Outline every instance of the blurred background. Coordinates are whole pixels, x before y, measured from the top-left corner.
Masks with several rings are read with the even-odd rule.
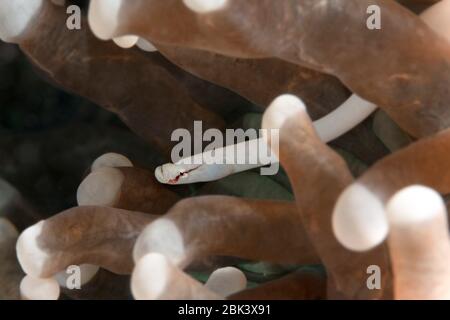
[[[75,95],[68,94],[52,86],[42,79],[32,65],[16,46],[0,42],[0,178],[5,180],[15,187],[40,215],[47,216],[76,205],[76,190],[84,175],[94,159],[104,153],[112,151],[125,154],[138,163],[153,163],[155,157],[150,149],[138,136],[134,134],[112,113],[106,111]],[[6,193],[0,191],[0,197]]]
[[[137,135],[129,130],[117,116],[74,94],[69,94],[46,81],[46,77],[32,64],[17,46],[0,42],[0,217],[5,216],[21,231],[34,223],[77,205],[76,192],[80,183],[89,172],[90,166],[97,157],[108,152],[115,152],[126,155],[136,166],[151,169],[165,162],[156,151]],[[219,181],[196,185],[175,187],[175,191],[184,196],[193,196],[201,194],[222,194],[254,198],[292,200],[293,197],[287,176],[282,170],[277,176],[270,177],[260,176],[258,169],[225,178]],[[96,299],[131,298],[129,291],[129,276],[117,276],[103,270],[93,283],[77,296],[78,292],[70,292],[69,296],[62,295],[62,299],[69,298]],[[236,261],[237,266],[245,272],[251,286],[277,278],[297,268],[297,266],[279,266],[256,262]],[[261,113],[250,112],[243,117],[240,111],[236,124],[240,127],[260,127]],[[210,272],[194,272],[190,274],[201,281],[206,281]],[[324,272],[320,266],[302,266],[314,272]],[[3,253],[14,260],[15,253],[14,246],[10,246],[11,252]],[[0,289],[0,300],[4,293]],[[17,281],[23,276],[19,273]]]

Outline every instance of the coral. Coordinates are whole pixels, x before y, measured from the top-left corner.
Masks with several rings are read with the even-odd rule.
[[[280,129],[280,144],[278,157],[290,178],[296,198],[297,207],[306,230],[329,274],[330,284],[329,290],[344,294],[348,298],[373,298],[373,295],[384,295],[382,290],[374,292],[367,288],[365,282],[366,274],[364,266],[376,264],[384,267],[388,262],[382,250],[376,250],[367,254],[360,254],[345,250],[335,238],[331,226],[331,214],[337,199],[346,186],[352,182],[352,175],[341,157],[326,145],[322,143],[312,125],[303,103],[294,96],[281,96],[275,100],[265,113],[263,120],[263,127],[273,129]]]
[[[295,215],[295,207],[289,202],[254,200],[221,196],[205,196],[187,199],[180,201],[165,215],[148,226],[139,237],[134,248],[134,256],[135,262],[150,252],[159,252],[169,257],[177,265],[183,268],[199,258],[212,255],[231,256],[253,260],[258,260],[282,263],[314,264],[319,262],[317,256],[308,240],[300,222]],[[292,252],[302,253],[297,255]]]
[[[163,3],[143,0],[115,2],[116,6],[110,6],[107,1],[92,1],[89,19],[93,32],[103,40],[127,34],[135,34],[154,42],[189,47],[241,58],[260,58],[275,57],[336,76],[354,92],[385,109],[400,126],[415,137],[422,137],[436,132],[450,125],[447,107],[448,67],[449,45],[416,16],[393,1],[383,0],[346,0],[317,2],[313,0],[251,1],[229,0],[227,6],[220,10],[200,15],[192,11],[177,0],[170,0]],[[371,32],[364,23],[367,7],[377,5],[385,14],[383,24],[384,32]],[[233,19],[236,13],[245,18],[245,23],[240,19]],[[178,22],[174,23],[164,17],[169,15]],[[344,30],[352,30],[350,38]],[[142,23],[150,19],[152,24]],[[345,24],[344,29],[335,26]],[[379,48],[383,48],[383,53],[379,55]],[[365,61],[356,65],[354,61]],[[425,89],[433,87],[433,91]]]
[[[163,0],[89,0],[88,12],[82,12],[80,31],[66,28],[65,2],[44,0],[0,0],[0,39],[17,45],[42,78],[57,88],[86,99],[118,117],[103,119],[90,126],[79,122],[68,124],[58,118],[45,123],[55,125],[37,139],[26,133],[28,143],[16,152],[27,172],[40,164],[21,155],[34,155],[41,161],[49,153],[48,168],[57,176],[68,176],[79,185],[70,184],[71,200],[49,210],[33,198],[33,190],[26,190],[25,198],[7,182],[0,179],[0,298],[17,299],[213,299],[450,299],[449,266],[450,246],[447,205],[450,182],[447,172],[450,146],[450,112],[448,108],[450,77],[450,1],[404,0]],[[173,161],[174,130],[181,129],[198,139],[195,124],[201,121],[202,129],[223,133],[229,128],[260,129],[261,135],[242,141],[236,141]],[[370,30],[365,23],[369,6],[378,6],[383,13],[381,30]],[[82,290],[70,290],[69,268],[80,268]],[[270,165],[282,166],[276,176],[260,176],[254,169]],[[247,159],[260,151],[267,156],[254,163],[232,163],[236,154]],[[381,273],[377,289],[370,287],[368,270],[375,266]],[[1,158],[2,175],[13,177],[10,161]],[[224,165],[194,161],[212,159],[219,154],[227,161]],[[123,152],[106,152],[112,142],[122,147]],[[54,148],[54,136],[64,136],[67,141]],[[14,138],[6,144],[0,137],[0,145],[14,146]],[[95,117],[89,112],[77,120]],[[70,147],[79,141],[83,148]]]
[[[412,186],[401,190],[392,197],[386,207],[390,227],[389,238],[389,246],[394,276],[394,294],[397,299],[449,299],[450,287],[448,275],[450,271],[447,261],[450,253],[450,248],[447,213],[445,205],[439,194],[430,188],[419,186]]]

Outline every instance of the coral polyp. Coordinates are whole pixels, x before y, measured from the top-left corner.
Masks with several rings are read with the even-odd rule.
[[[449,267],[450,245],[447,208],[450,185],[448,166],[450,159],[450,0],[387,0],[92,0],[82,2],[40,0],[0,0],[0,177],[0,299],[42,300],[46,299],[227,300],[442,299],[450,299]],[[190,136],[184,149],[178,146],[184,135]]]

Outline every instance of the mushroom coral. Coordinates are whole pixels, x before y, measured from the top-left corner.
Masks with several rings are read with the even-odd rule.
[[[18,259],[23,269],[27,274],[40,278],[49,278],[64,270],[70,265],[89,264],[94,264],[118,274],[129,274],[133,267],[132,250],[135,240],[145,226],[155,218],[150,214],[103,207],[82,207],[73,208],[38,223],[26,229],[20,236],[16,244]]]
[[[223,128],[225,124],[223,117],[229,112],[234,101],[227,92],[205,81],[200,80],[165,60],[159,53],[146,53],[133,50],[122,50],[110,42],[102,42],[95,38],[88,27],[74,33],[66,28],[57,28],[64,23],[67,16],[65,11],[43,0],[41,5],[36,7],[33,17],[28,18],[26,29],[17,37],[6,39],[17,43],[30,58],[52,81],[70,91],[86,97],[120,116],[123,121],[138,134],[167,153],[173,145],[170,141],[170,134],[177,128],[186,128],[192,130],[194,120],[202,120],[204,128]],[[272,60],[263,61],[257,60],[244,61],[240,63],[225,57],[218,57],[219,62],[224,60],[222,68],[212,56],[213,67],[225,69],[221,74],[238,75],[247,74],[245,81],[227,86],[223,80],[210,80],[232,90],[257,103],[264,106],[278,93],[291,90],[295,93],[308,98],[315,114],[326,114],[346,99],[347,91],[336,79],[280,61]],[[262,100],[256,99],[256,93],[271,87],[272,93],[267,92],[267,98]],[[48,38],[52,39],[51,44],[56,52],[52,56],[48,56]],[[215,103],[205,103],[203,95],[212,91],[217,92],[208,98]],[[123,75],[127,75],[129,86],[124,86],[121,80]],[[280,74],[280,79],[268,78],[268,74]],[[362,121],[371,112],[361,112]],[[248,78],[252,76],[260,80],[256,83]],[[81,49],[86,46],[96,49],[87,51]],[[202,61],[202,51],[196,61]],[[89,77],[86,70],[96,77]],[[255,69],[262,74],[255,75]],[[308,86],[302,85],[306,79]],[[253,92],[245,95],[246,90]],[[118,81],[114,85],[111,81]],[[224,100],[223,104],[217,101]],[[203,72],[199,76],[205,76]]]
[[[182,73],[175,67],[170,65],[157,54],[144,54],[138,51],[122,50],[114,44],[100,41],[93,36],[89,28],[83,28],[75,33],[64,27],[67,17],[64,8],[60,8],[47,1],[43,1],[34,13],[35,17],[29,21],[26,30],[18,37],[13,39],[30,58],[33,63],[56,84],[85,97],[113,112],[118,114],[123,121],[138,134],[167,154],[171,148],[170,136],[173,130],[182,127],[191,128],[195,120],[202,120],[205,128],[223,128],[225,124],[221,116],[200,106],[190,95],[188,89],[181,84],[173,73]],[[52,45],[53,55],[48,54],[48,42]],[[124,77],[128,78],[126,82],[121,81]],[[13,2],[10,6],[15,7]]]
[[[415,15],[394,1],[386,0],[330,0],[317,2],[313,0],[284,0],[280,1],[264,0],[227,0],[227,5],[211,12],[201,13],[192,11],[182,1],[172,0],[162,2],[142,0],[126,1],[111,1],[93,0],[90,5],[89,22],[94,33],[100,38],[105,40],[124,35],[135,34],[155,43],[168,44],[203,50],[240,58],[277,58],[336,76],[354,92],[383,108],[402,128],[415,137],[422,137],[432,134],[449,126],[448,98],[450,45]],[[375,4],[383,12],[382,33],[371,30],[362,22],[367,20],[367,9]],[[346,31],[351,29],[351,37]],[[344,24],[345,28],[335,27]],[[378,48],[383,48],[382,55]]]
[[[333,226],[337,237],[345,246],[354,250],[365,250],[375,247],[385,239],[388,233],[388,225],[384,207],[391,196],[397,191],[410,185],[419,184],[429,186],[444,195],[448,195],[450,185],[447,169],[449,130],[444,130],[434,136],[420,140],[380,160],[352,184],[346,188],[339,198],[334,209]]]
[[[139,237],[135,245],[133,255],[136,263],[145,255],[152,252],[162,253],[178,266],[185,267],[191,263],[205,256],[217,255],[222,256],[231,256],[253,260],[258,260],[282,263],[314,264],[320,262],[306,235],[300,222],[296,215],[295,207],[290,202],[255,200],[222,196],[205,196],[185,199],[177,203],[169,212],[146,227]]]
[[[447,169],[450,117],[448,109],[450,77],[449,15],[450,1],[418,1],[358,0],[126,0],[90,0],[88,16],[81,17],[84,27],[74,33],[63,27],[68,16],[63,8],[45,0],[0,1],[0,37],[5,41],[16,43],[49,82],[88,99],[119,116],[126,125],[146,141],[166,160],[174,144],[170,134],[180,127],[193,133],[195,121],[201,120],[204,128],[226,129],[251,112],[262,113],[262,137],[237,144],[241,154],[251,155],[259,146],[273,154],[266,161],[252,164],[200,164],[169,163],[161,166],[138,163],[121,154],[109,153],[95,159],[76,191],[78,205],[38,222],[31,221],[19,236],[8,220],[0,219],[0,253],[7,263],[1,270],[2,295],[25,299],[57,299],[61,293],[81,299],[112,287],[115,295],[140,299],[425,299],[450,298],[448,214],[442,197],[450,193]],[[235,196],[210,194],[211,182],[235,173],[237,182],[247,170],[278,161],[289,181],[279,186],[289,200],[247,198],[237,190]],[[242,265],[260,261],[283,270],[272,280],[248,289],[252,274]],[[85,291],[67,293],[65,269],[73,264],[81,266]],[[376,5],[383,11],[382,30],[370,30],[364,23],[370,5]],[[368,270],[375,265],[381,272],[380,287],[373,291],[368,284]],[[388,122],[398,135],[383,134],[370,127]],[[361,175],[352,174],[351,163],[359,161],[368,167]],[[209,275],[203,282],[193,277],[197,268]],[[16,252],[24,277],[11,254],[17,237]],[[308,266],[321,264],[326,272],[308,271]],[[428,8],[420,17],[406,8]],[[6,279],[5,270],[14,269],[14,276]],[[370,116],[379,105],[383,112]],[[197,184],[186,187],[164,184]],[[235,148],[235,144],[214,152]],[[383,141],[397,137],[402,141]],[[15,225],[21,222],[8,216]]]
[[[331,226],[331,216],[336,200],[347,185],[351,183],[353,178],[343,159],[335,152],[321,141],[313,127],[303,102],[294,96],[286,95],[277,98],[266,111],[263,120],[263,128],[280,130],[278,151],[277,155],[290,178],[296,198],[297,208],[306,231],[329,274],[329,291],[339,297],[368,299],[369,298],[382,297],[386,290],[372,291],[366,286],[367,267],[375,264],[380,266],[384,269],[389,264],[384,248],[360,254],[344,249],[335,238]],[[389,281],[389,273],[385,272],[384,280]],[[266,138],[269,145],[273,143],[268,135]]]
[[[386,208],[389,220],[390,229],[388,241],[394,275],[394,296],[398,299],[450,299],[450,286],[449,279],[450,269],[448,263],[450,255],[450,244],[447,213],[445,204],[440,195],[435,191],[427,187],[415,185],[403,189],[396,193],[389,201]]]
[[[85,205],[106,206],[134,211],[149,212],[153,214],[163,214],[175,203],[179,200],[179,196],[174,192],[166,188],[157,182],[152,172],[141,168],[131,167],[104,167],[91,172],[82,182],[78,188],[77,195],[78,205],[82,206]]]

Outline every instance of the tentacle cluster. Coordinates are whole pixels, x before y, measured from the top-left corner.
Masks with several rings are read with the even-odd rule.
[[[0,295],[25,299],[56,299],[67,290],[67,267],[80,266],[86,294],[96,294],[96,288],[109,288],[112,277],[123,284],[118,295],[131,295],[136,299],[443,299],[450,298],[448,214],[443,197],[450,193],[450,177],[447,166],[450,161],[450,29],[449,24],[450,0],[438,2],[419,17],[404,6],[427,7],[436,2],[375,0],[219,0],[91,0],[81,31],[73,32],[61,27],[67,16],[64,9],[47,0],[0,0],[0,39],[17,44],[52,83],[86,98],[116,114],[159,152],[165,162],[172,146],[171,133],[181,127],[194,134],[194,121],[201,120],[204,127],[223,130],[249,111],[263,113],[260,128],[279,131],[279,142],[269,134],[233,147],[242,153],[252,153],[259,145],[273,152],[268,162],[246,165],[229,165],[169,163],[156,168],[139,167],[124,155],[110,153],[97,158],[76,191],[78,206],[35,223],[19,233],[8,219],[0,218],[0,254],[5,263],[0,266]],[[281,200],[205,194],[213,181],[272,162],[279,162],[287,175],[279,187]],[[278,278],[253,288],[247,288],[247,274],[232,266],[258,261],[290,270]],[[384,14],[382,31],[369,30],[363,22],[370,5],[377,5]],[[370,168],[356,177],[347,150],[352,149]],[[380,108],[373,125],[390,121],[389,133],[367,127],[376,108]],[[374,266],[381,274],[375,289],[369,284],[368,273]],[[166,185],[207,182],[195,191]],[[198,268],[211,274],[203,283],[192,276]],[[14,244],[24,277],[11,254]],[[393,143],[381,144],[387,136],[400,137]],[[360,146],[362,134],[374,144]],[[322,264],[325,272],[305,267]],[[6,273],[14,275],[3,285]]]

